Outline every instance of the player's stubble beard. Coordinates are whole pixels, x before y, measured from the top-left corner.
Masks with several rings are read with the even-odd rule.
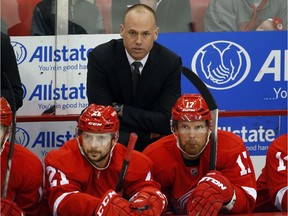
[[[104,167],[106,164],[106,163],[109,159],[111,150],[112,150],[112,146],[110,146],[109,150],[107,152],[103,153],[103,151],[101,151],[94,149],[90,149],[86,154],[87,158],[89,158],[90,162],[96,166],[100,165],[101,163]],[[98,158],[95,159],[91,154],[95,154],[95,153],[99,155]]]

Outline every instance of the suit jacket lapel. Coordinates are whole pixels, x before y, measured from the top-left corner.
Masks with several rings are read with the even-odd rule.
[[[123,97],[123,99],[127,99],[127,101],[124,101],[128,104],[131,104],[133,99],[133,88],[132,83],[131,70],[126,54],[122,39],[117,43],[115,55],[116,55],[116,62],[114,68],[116,72],[116,76],[119,82],[120,87],[122,91]]]

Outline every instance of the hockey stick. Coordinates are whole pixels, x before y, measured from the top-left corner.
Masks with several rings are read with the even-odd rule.
[[[115,191],[118,193],[121,191],[121,188],[126,175],[127,170],[128,168],[132,153],[133,150],[136,142],[138,138],[137,134],[135,133],[131,133],[130,136],[129,141],[126,152],[124,158],[123,165],[122,163],[122,168],[121,168],[118,180]]]
[[[14,150],[14,146],[16,129],[16,105],[12,87],[10,82],[6,74],[6,73],[3,72],[2,74],[5,78],[7,81],[9,88],[10,94],[11,92],[12,102],[13,104],[10,105],[12,109],[12,130],[10,134],[10,146],[8,154],[7,165],[4,181],[3,189],[2,194],[2,198],[5,199],[7,194],[8,187],[10,174],[11,170],[12,159]]]
[[[195,86],[202,96],[206,102],[210,111],[212,123],[211,143],[210,150],[210,157],[209,170],[215,170],[216,168],[216,163],[217,143],[217,137],[218,117],[218,107],[211,93],[205,84],[196,74],[186,67],[182,67],[182,72],[187,79]]]

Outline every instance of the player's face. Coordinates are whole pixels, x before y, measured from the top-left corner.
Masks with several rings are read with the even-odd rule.
[[[158,35],[159,28],[157,28],[153,15],[149,12],[145,12],[140,14],[134,11],[130,11],[126,16],[125,23],[120,25],[120,34],[123,39],[124,45],[129,54],[131,55],[134,60],[141,60],[149,53],[153,46],[154,41],[157,39]]]
[[[177,133],[178,131],[179,144],[182,150],[186,152],[189,155],[196,155],[204,148],[206,144],[209,131],[209,129],[207,125],[206,126],[206,121],[180,121],[178,122],[178,126]]]
[[[4,143],[7,130],[7,126],[1,124],[0,127],[0,135],[1,147],[2,147]]]
[[[113,134],[111,133],[99,133],[83,132],[82,135],[82,147],[87,157],[90,161],[92,163],[98,167],[102,168],[103,167],[107,164],[112,146],[112,142]]]

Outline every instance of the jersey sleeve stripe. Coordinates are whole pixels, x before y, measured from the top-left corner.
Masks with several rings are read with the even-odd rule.
[[[284,187],[278,191],[277,195],[276,195],[274,204],[281,212],[282,210],[282,200],[285,193],[288,189],[288,186]]]
[[[257,193],[255,189],[254,188],[242,186],[242,187],[249,195],[253,197],[256,202],[257,194]]]
[[[71,192],[63,193],[62,195],[58,197],[54,203],[53,208],[53,216],[57,216],[57,210],[59,205],[64,198],[68,195],[73,193],[77,193],[80,191],[73,191]]]

